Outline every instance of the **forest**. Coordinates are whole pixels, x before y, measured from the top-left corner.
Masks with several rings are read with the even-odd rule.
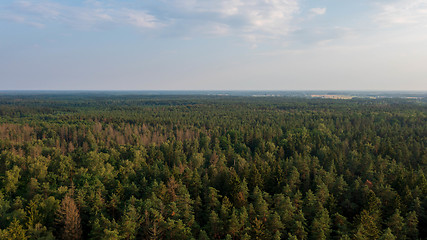
[[[427,239],[427,102],[423,100],[390,98],[378,99],[317,99],[298,97],[277,97],[110,94],[46,94],[0,94],[0,239],[174,239],[215,240],[283,239],[296,240]]]

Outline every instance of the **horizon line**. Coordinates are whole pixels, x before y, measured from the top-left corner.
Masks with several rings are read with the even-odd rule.
[[[298,89],[282,90],[278,90],[260,89],[262,90],[254,89],[247,90],[233,89],[187,89],[189,90],[183,89],[144,89],[136,90],[132,89],[124,90],[102,89],[0,89],[0,92],[221,92],[219,91],[226,92],[304,92],[302,91],[311,92],[339,91],[346,92],[426,92],[427,94],[427,90],[383,90],[379,89],[369,90],[360,90],[338,89],[323,89],[319,90],[311,89]]]

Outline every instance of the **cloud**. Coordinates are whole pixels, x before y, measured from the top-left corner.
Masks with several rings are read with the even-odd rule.
[[[159,22],[155,16],[145,13],[147,12],[141,11],[125,9],[121,9],[123,10],[117,11],[113,10],[108,12],[111,14],[107,16],[112,16],[112,21],[116,21],[118,23],[126,23],[137,27],[144,28],[156,28],[161,27],[165,24]]]
[[[43,28],[45,25],[39,22],[37,22],[29,20],[25,17],[24,16],[7,13],[0,13],[0,19],[14,22],[24,24],[38,28]]]
[[[399,0],[396,1],[379,4],[380,12],[376,15],[375,20],[378,23],[384,26],[409,25],[415,25],[420,26],[427,27],[427,1],[423,0]]]
[[[299,0],[218,0],[214,1],[202,0],[162,0],[162,3],[168,6],[173,6],[174,11],[168,11],[168,16],[172,16],[175,25],[181,26],[185,24],[190,26],[191,30],[198,29],[207,29],[203,32],[214,33],[218,35],[233,35],[241,37],[247,41],[254,42],[264,39],[280,39],[286,36],[295,29],[293,22],[294,18],[299,12]]]
[[[109,25],[113,24],[120,25],[132,25],[139,28],[154,28],[161,27],[162,25],[155,16],[149,14],[145,11],[141,10],[135,10],[127,8],[118,8],[106,7],[97,2],[88,2],[87,4],[80,6],[70,6],[53,2],[45,1],[16,1],[7,7],[8,12],[2,15],[10,17],[3,17],[1,18],[11,20],[16,22],[37,24],[41,26],[51,23],[57,23],[64,24],[81,29],[89,29],[96,28],[103,25]]]
[[[7,7],[8,15],[14,16],[16,22],[25,22],[43,25],[54,23],[65,24],[80,29],[90,29],[108,26],[130,25],[145,30],[156,30],[164,28],[172,32],[179,30],[182,35],[196,34],[210,36],[223,36],[230,35],[237,36],[250,41],[258,41],[262,39],[280,39],[287,36],[296,29],[293,20],[300,10],[299,0],[167,0],[139,2],[132,1],[126,2],[110,2],[106,3],[91,0],[79,5],[68,5],[46,0],[39,1],[31,0],[15,1]],[[320,15],[323,9],[312,10]],[[9,16],[8,20],[13,20]]]
[[[311,8],[309,11],[311,14],[316,16],[317,15],[322,15],[326,13],[326,8]]]

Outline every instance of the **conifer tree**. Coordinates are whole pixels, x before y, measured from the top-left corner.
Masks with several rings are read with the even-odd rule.
[[[241,227],[241,225],[238,218],[235,207],[234,209],[233,207],[230,217],[230,218],[227,225],[228,227],[228,231],[227,231],[232,237],[236,236],[239,231]]]
[[[14,219],[10,224],[8,228],[3,231],[3,233],[0,232],[0,237],[2,237],[2,239],[19,240],[25,240],[29,238],[26,235],[26,230],[25,230],[17,219]]]
[[[213,238],[217,238],[221,235],[222,231],[221,226],[222,226],[221,221],[218,215],[215,211],[212,210],[209,216],[208,224],[210,236]]]
[[[275,240],[281,240],[281,235],[282,235],[280,231],[275,231],[272,239]]]
[[[306,239],[307,237],[306,224],[306,220],[302,211],[303,210],[299,210],[297,214],[294,215],[294,218],[292,226],[290,230],[290,233],[294,235],[300,240]]]
[[[321,209],[316,215],[316,216],[313,221],[311,227],[311,239],[320,240],[324,240],[329,239],[330,231],[330,225],[331,225],[328,211],[325,209]]]
[[[201,240],[209,240],[209,237],[205,230],[200,230],[199,237],[198,239]]]
[[[298,237],[290,233],[289,232],[287,240],[299,240]]]
[[[418,220],[417,215],[415,211],[410,211],[406,218],[406,219],[403,232],[404,232],[408,239],[413,240],[418,239],[419,230],[418,229]]]
[[[262,192],[258,187],[259,186],[256,186],[253,193],[254,205],[255,210],[258,217],[259,218],[264,222],[268,221],[267,220],[268,210],[268,203],[264,200]]]
[[[394,236],[396,236],[397,239],[404,239],[404,235],[402,231],[404,227],[404,220],[400,213],[399,209],[396,209],[395,213],[389,218],[386,225],[390,229]]]
[[[82,238],[82,233],[80,216],[79,211],[74,201],[74,199],[67,194],[64,198],[61,203],[60,209],[58,211],[57,216],[57,222],[60,227],[60,237],[65,240],[76,240]]]
[[[332,216],[333,227],[332,225],[332,231],[331,235],[338,239],[346,237],[348,237],[347,233],[349,232],[349,224],[346,218],[340,214],[338,213],[337,213]]]
[[[379,220],[375,214],[372,214],[365,210],[363,210],[360,215],[359,218],[359,224],[357,228],[356,229],[356,235],[365,239],[377,239],[380,235],[380,230],[378,224],[378,220]]]
[[[284,195],[282,194],[278,194],[274,196],[275,208],[278,214],[279,212],[280,218],[281,220],[284,225],[284,228],[289,228],[291,224],[294,215],[295,209],[289,197],[284,197]]]
[[[394,236],[390,228],[387,228],[386,230],[379,239],[380,240],[395,240],[397,239],[395,235]]]
[[[269,215],[267,222],[267,228],[269,232],[273,234],[273,236],[276,236],[276,232],[280,232],[284,227],[279,215],[275,210],[274,212]]]
[[[125,213],[121,220],[121,224],[120,231],[122,238],[128,240],[135,239],[140,225],[140,218],[136,209],[132,204],[129,204]]]

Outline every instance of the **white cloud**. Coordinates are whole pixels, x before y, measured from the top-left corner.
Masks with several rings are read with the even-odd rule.
[[[416,25],[420,26],[427,27],[427,1],[423,0],[399,0],[396,1],[379,4],[380,9],[380,13],[375,17],[375,21],[385,26],[404,25]]]
[[[174,0],[163,0],[162,3],[174,6],[175,11],[171,15],[176,15],[176,21],[179,25],[181,19],[186,21],[193,19],[198,28],[207,27],[215,27],[211,30],[224,34],[234,34],[252,42],[261,39],[278,39],[288,35],[294,28],[292,22],[296,14],[299,14],[299,0],[218,0],[214,1],[202,0],[186,0],[182,1]],[[217,31],[220,25],[220,31]]]
[[[326,8],[312,8],[309,10],[311,14],[316,15],[322,15],[326,13]]]
[[[144,11],[125,8],[117,8],[105,7],[98,2],[88,2],[89,5],[77,6],[70,6],[48,1],[17,1],[10,6],[8,15],[12,16],[17,19],[25,19],[26,22],[35,23],[39,23],[42,25],[52,22],[66,24],[78,28],[95,28],[101,25],[107,24],[132,25],[141,28],[154,28],[164,26],[157,19],[155,16],[151,15]],[[25,21],[16,21],[20,23]]]
[[[190,38],[192,33],[210,36],[233,35],[254,42],[264,39],[281,39],[287,36],[296,29],[293,22],[295,17],[299,12],[299,0],[174,0],[160,0],[156,2],[149,2],[138,3],[138,8],[132,8],[133,4],[120,2],[112,3],[104,3],[97,1],[89,0],[80,5],[67,5],[47,0],[38,1],[34,0],[27,0],[23,1],[16,1],[8,7],[8,14],[29,23],[45,25],[52,23],[64,24],[78,28],[88,29],[113,25],[131,25],[141,29],[157,29],[168,26],[168,30]],[[325,10],[319,9],[314,11],[318,14]]]
[[[0,19],[6,20],[14,22],[29,25],[38,28],[43,28],[45,25],[39,22],[37,22],[29,20],[25,17],[24,16],[7,13],[0,13]]]
[[[120,11],[113,11],[109,13],[113,16],[114,16],[113,21],[115,20],[116,21],[120,23],[128,23],[128,24],[143,28],[155,28],[163,26],[163,24],[159,22],[155,16],[145,13],[147,12],[141,11],[125,9],[124,9]]]
[[[228,25],[214,22],[210,23],[206,23],[202,25],[204,26],[200,26],[195,29],[196,32],[202,33],[209,36],[222,36],[230,34],[230,28]]]

